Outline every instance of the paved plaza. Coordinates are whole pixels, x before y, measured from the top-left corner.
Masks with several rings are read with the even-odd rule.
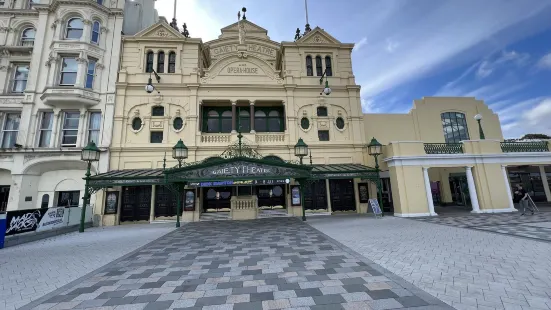
[[[390,309],[416,307],[420,309],[447,309],[449,306],[392,274],[295,218],[275,218],[247,221],[218,221],[191,223],[88,275],[22,308],[25,309],[62,309],[85,308],[110,309],[241,309]]]
[[[532,218],[519,218],[518,214],[501,215],[497,217],[473,216],[438,217],[427,219],[407,219],[391,217],[376,219],[365,216],[346,216],[309,219],[309,224],[372,260],[385,268],[458,309],[551,309],[551,243],[509,235],[492,233],[479,230],[476,223],[499,227],[501,225],[536,225],[549,227],[550,222],[536,222],[547,219],[548,214],[541,214]],[[529,219],[537,221],[531,224]],[[460,228],[461,224],[469,228]]]
[[[81,277],[110,262],[152,241],[173,230],[174,224],[163,224],[145,225],[130,225],[90,228],[83,233],[76,232],[58,236],[34,242],[6,248],[0,250],[0,310],[12,310],[22,306]]]

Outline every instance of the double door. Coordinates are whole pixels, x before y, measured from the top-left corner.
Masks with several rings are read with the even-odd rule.
[[[265,185],[261,186],[256,186],[256,192],[258,199],[258,207],[268,207],[272,208],[276,207],[281,208],[285,208],[285,194],[284,185]]]
[[[120,220],[121,222],[132,221],[149,221],[150,217],[151,203],[152,190],[152,186],[130,186],[128,187],[123,187],[123,191],[121,205],[121,215]]]
[[[336,179],[329,181],[330,186],[330,190],[332,211],[355,211],[356,207],[354,191],[354,183],[352,179]]]
[[[166,187],[162,185],[156,186],[155,197],[155,217],[169,217],[176,216],[177,210],[177,195],[176,195]]]
[[[316,180],[309,185],[304,188],[304,206],[305,210],[327,210],[327,195],[326,184],[325,180]]]
[[[215,187],[211,188],[204,188],[204,212],[208,212],[229,211],[231,210],[231,205],[232,187]]]

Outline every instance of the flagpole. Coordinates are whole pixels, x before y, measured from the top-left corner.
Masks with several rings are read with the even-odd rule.
[[[308,11],[307,0],[304,0],[305,5],[306,19],[306,24],[309,24],[308,19]]]
[[[174,7],[173,18],[176,19],[176,14],[177,4],[177,0],[174,0]]]

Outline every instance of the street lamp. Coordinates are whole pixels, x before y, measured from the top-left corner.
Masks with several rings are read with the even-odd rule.
[[[99,160],[100,155],[100,151],[97,147],[93,141],[90,141],[87,146],[82,149],[81,154],[81,160],[87,162],[87,171],[85,175],[85,192],[83,198],[83,206],[81,212],[81,218],[79,230],[80,233],[84,232],[84,225],[85,219],[86,207],[89,203],[90,199],[89,186],[91,163]]]
[[[148,93],[152,93],[155,89],[155,88],[152,83],[151,73],[152,73],[154,74],[158,84],[159,83],[160,83],[161,78],[157,73],[156,71],[152,69],[152,71],[150,72],[150,76],[148,80],[148,83],[145,87],[146,92]],[[159,93],[160,93],[158,90],[156,91]]]
[[[479,132],[480,139],[483,140],[485,139],[485,137],[481,124],[482,117],[483,118],[481,114],[478,114],[474,116],[474,119],[478,122]]]
[[[172,148],[172,157],[177,160],[179,164],[179,168],[181,168],[183,160],[188,158],[188,149],[185,145],[181,139],[180,138],[176,145]],[[176,188],[177,192],[177,210],[176,227],[180,227],[180,223],[181,205],[181,199],[180,184],[178,183]]]
[[[379,203],[381,208],[382,216],[384,216],[384,211],[382,197],[382,185],[380,175],[380,171],[378,161],[378,156],[382,154],[382,145],[373,137],[367,147],[368,147],[368,151],[369,155],[373,156],[375,160],[375,168],[377,173],[379,185],[378,188],[378,195]]]
[[[303,157],[308,155],[309,151],[308,146],[300,137],[297,143],[294,148],[295,153],[295,157],[296,156],[300,158],[300,163],[302,166],[303,162]],[[304,179],[299,179],[300,187],[301,206],[302,208],[302,221],[306,221],[305,211],[304,200],[304,188],[306,185],[306,180]]]
[[[323,80],[325,76],[325,86],[321,94],[320,92],[320,96],[322,93],[326,95],[330,95],[332,91],[330,87],[329,86],[326,73],[326,70],[325,70],[322,75],[320,79],[320,85],[323,85]]]

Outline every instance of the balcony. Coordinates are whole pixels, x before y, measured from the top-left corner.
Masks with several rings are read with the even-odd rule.
[[[87,89],[68,87],[53,87],[55,88],[50,88],[45,91],[40,98],[44,104],[55,107],[59,106],[63,108],[70,106],[77,108],[81,106],[89,107],[98,104],[100,101],[100,96],[97,92]]]
[[[500,144],[502,152],[506,153],[515,152],[549,152],[549,148],[548,141],[534,141],[532,142],[501,142]]]
[[[201,136],[200,140],[202,145],[211,145],[215,146],[222,145],[226,146],[230,144],[231,142],[231,134],[229,133],[202,133]]]
[[[460,154],[464,153],[463,150],[463,144],[461,143],[424,143],[424,149],[426,154]]]
[[[255,141],[256,143],[265,145],[268,144],[273,144],[284,143],[285,141],[285,133],[257,133],[255,136]]]

